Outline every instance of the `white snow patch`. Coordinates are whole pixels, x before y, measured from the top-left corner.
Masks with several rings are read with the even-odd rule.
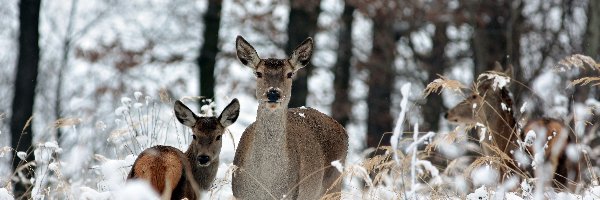
[[[529,147],[533,145],[536,138],[536,132],[533,130],[531,130],[527,132],[524,141],[525,146]]]
[[[21,160],[25,160],[27,155],[27,153],[20,151],[18,152],[17,153],[17,158],[18,156]]]
[[[10,200],[14,199],[14,198],[9,192],[6,188],[0,188],[0,200]]]
[[[140,98],[143,94],[141,92],[137,91],[135,93],[134,91],[134,96],[137,102],[138,101],[139,101]]]
[[[305,118],[305,114],[303,113],[298,113],[298,115],[304,118]]]
[[[494,91],[498,88],[502,88],[509,84],[510,82],[510,78],[508,77],[496,74],[488,73],[484,73],[479,76],[481,77],[487,77],[487,79],[493,79],[493,83],[492,87]]]
[[[520,109],[520,112],[523,113],[524,113],[527,108],[527,103],[529,102],[524,102]]]
[[[331,165],[337,169],[340,173],[343,173],[343,167],[339,160],[334,160],[336,161],[331,162]]]
[[[128,181],[126,185],[123,187],[116,191],[115,191],[114,195],[115,199],[130,200],[140,200],[161,199],[158,195],[151,187],[146,181],[138,181],[134,180],[132,181]]]
[[[573,162],[578,162],[580,159],[580,149],[579,149],[577,144],[569,144],[567,147],[566,152],[568,159],[572,161]]]
[[[477,186],[484,185],[494,185],[498,183],[498,179],[499,175],[497,170],[493,169],[490,165],[486,165],[478,168],[473,171],[471,175],[472,181],[473,179],[473,184]]]
[[[467,199],[470,200],[490,200],[493,192],[492,191],[488,191],[484,184],[473,192],[467,195]]]

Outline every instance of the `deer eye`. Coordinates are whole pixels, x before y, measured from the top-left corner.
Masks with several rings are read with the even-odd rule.
[[[221,139],[221,135],[218,135],[215,140],[216,141],[222,140]]]
[[[255,74],[257,78],[262,78],[262,73],[260,72],[256,72]]]
[[[196,135],[192,135],[193,140],[196,140],[197,138],[197,136]]]
[[[473,95],[472,94],[471,99],[473,99],[473,100],[477,98],[477,96],[475,95]]]
[[[292,78],[293,74],[294,73],[291,72],[287,73],[287,78],[289,78],[287,79]]]

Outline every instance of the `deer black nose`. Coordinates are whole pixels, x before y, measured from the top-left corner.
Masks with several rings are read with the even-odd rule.
[[[447,112],[444,114],[444,118],[447,119],[448,117],[448,113]]]
[[[205,155],[201,155],[203,156],[199,156],[197,159],[199,163],[203,165],[207,164],[210,160],[210,157]]]
[[[279,100],[281,96],[279,91],[274,89],[272,89],[268,91],[266,95],[268,99],[269,102],[275,102]]]

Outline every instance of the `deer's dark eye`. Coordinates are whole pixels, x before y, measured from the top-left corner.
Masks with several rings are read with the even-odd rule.
[[[287,78],[289,78],[287,79],[292,78],[293,74],[294,73],[291,72],[287,73]]]
[[[476,99],[478,97],[476,95],[472,95],[471,98],[472,99]]]
[[[196,135],[192,135],[193,140],[196,140],[197,138],[197,136]]]
[[[216,137],[215,141],[217,141],[221,140],[221,135],[220,135]]]
[[[257,78],[262,78],[262,73],[260,72],[256,72],[255,74]]]

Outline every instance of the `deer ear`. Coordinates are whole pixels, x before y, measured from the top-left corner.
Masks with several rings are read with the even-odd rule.
[[[493,71],[498,72],[504,72],[504,70],[500,62],[496,61],[495,60]]]
[[[234,123],[237,119],[239,115],[239,111],[240,107],[239,101],[237,99],[233,99],[229,105],[225,107],[221,114],[218,118],[219,121],[223,127],[227,127]]]
[[[509,63],[504,72],[504,73],[512,79],[513,77],[513,65],[510,63]]]
[[[310,61],[311,56],[313,51],[313,39],[310,37],[305,40],[294,50],[289,59],[290,62],[295,71],[307,65]]]
[[[175,115],[179,122],[185,125],[185,126],[192,127],[196,122],[196,117],[197,117],[188,107],[184,105],[181,101],[177,100],[175,103],[174,107]]]
[[[238,35],[236,39],[236,50],[238,59],[245,65],[254,69],[256,69],[257,66],[260,61],[260,59],[256,51],[243,37]]]

